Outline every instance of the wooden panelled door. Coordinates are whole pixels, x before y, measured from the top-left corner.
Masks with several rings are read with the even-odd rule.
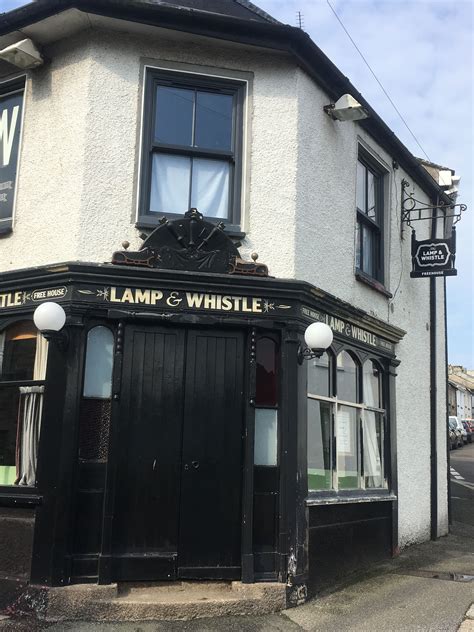
[[[113,527],[113,580],[158,580],[180,578],[236,579],[240,577],[240,557],[244,360],[244,332],[232,330],[193,329],[128,325],[125,332]]]

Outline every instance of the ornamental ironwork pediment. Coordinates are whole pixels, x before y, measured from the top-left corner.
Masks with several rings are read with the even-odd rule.
[[[124,250],[113,253],[112,264],[185,271],[264,276],[268,276],[268,266],[256,262],[257,257],[253,255],[254,261],[246,261],[242,259],[236,245],[224,231],[225,223],[214,224],[203,219],[202,214],[193,207],[181,218],[173,220],[162,218],[158,226],[145,240],[139,251]]]

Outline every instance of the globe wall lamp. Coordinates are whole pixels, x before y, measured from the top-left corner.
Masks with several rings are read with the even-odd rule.
[[[37,307],[33,315],[34,324],[42,335],[49,341],[54,343],[63,350],[66,350],[69,340],[69,336],[66,330],[63,329],[66,321],[66,314],[62,306],[54,302],[44,302]]]
[[[307,360],[321,357],[324,352],[329,348],[333,340],[333,333],[331,329],[327,324],[321,322],[317,322],[309,325],[306,329],[304,334],[304,338],[306,345],[304,349],[300,344],[298,351],[298,362],[301,366],[304,360]]]

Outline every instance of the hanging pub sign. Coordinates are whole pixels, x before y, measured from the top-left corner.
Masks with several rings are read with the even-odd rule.
[[[446,239],[429,239],[417,241],[415,230],[412,231],[411,251],[412,259],[412,270],[410,276],[414,278],[437,276],[453,276],[457,275],[457,271],[454,266],[455,262],[456,244],[456,236],[455,227],[453,227],[451,237]]]
[[[4,95],[0,95],[0,233],[10,229],[12,221],[16,183],[22,113],[23,97],[23,91],[16,90]]]

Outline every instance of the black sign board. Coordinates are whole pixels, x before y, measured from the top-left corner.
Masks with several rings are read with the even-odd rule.
[[[23,100],[23,91],[16,91],[0,96],[0,233],[10,229],[12,220],[17,171]]]
[[[457,275],[457,271],[454,266],[455,262],[456,244],[456,238],[455,227],[453,227],[451,237],[447,239],[429,239],[417,241],[415,231],[412,231],[411,253],[412,255],[412,270],[410,276],[413,278],[417,278],[435,276],[453,276]]]

